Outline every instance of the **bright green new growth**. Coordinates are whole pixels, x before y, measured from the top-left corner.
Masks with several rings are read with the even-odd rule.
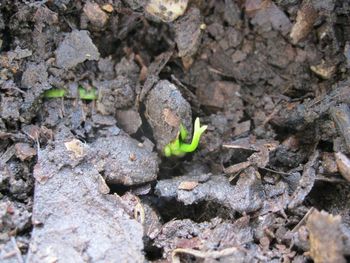
[[[200,121],[198,117],[197,117],[194,124],[194,131],[192,140],[190,144],[188,144],[184,142],[188,136],[188,132],[185,127],[181,124],[180,123],[179,133],[176,138],[176,139],[171,142],[167,145],[166,145],[164,149],[164,153],[166,157],[176,156],[180,157],[185,155],[186,153],[193,152],[198,146],[200,139],[201,136],[207,128],[207,125],[201,126],[200,125]]]
[[[47,98],[59,98],[64,97],[64,96],[66,93],[67,92],[63,89],[51,88],[53,89],[47,90],[44,92],[44,97]]]
[[[90,90],[87,90],[85,89],[81,86],[79,86],[78,89],[78,94],[80,99],[87,100],[95,100],[98,98],[98,94],[96,89],[94,88]],[[66,96],[67,95],[67,91],[64,89],[57,88],[53,88],[49,90],[46,90],[43,95],[46,98],[62,98]]]
[[[85,89],[81,86],[79,86],[78,89],[79,97],[80,99],[89,100],[94,100],[98,98],[98,94],[96,89],[94,88],[90,90],[87,90]]]

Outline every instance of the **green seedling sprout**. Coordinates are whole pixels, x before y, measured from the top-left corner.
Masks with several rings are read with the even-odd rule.
[[[90,90],[87,90],[85,89],[81,86],[79,86],[78,89],[79,97],[80,99],[89,100],[96,100],[98,98],[98,94],[96,89],[94,88]]]
[[[164,151],[165,156],[168,157],[174,156],[181,157],[188,153],[195,151],[197,149],[200,139],[201,136],[207,128],[207,125],[201,126],[200,125],[200,121],[198,117],[197,117],[194,124],[194,131],[192,140],[190,144],[184,142],[188,136],[188,132],[185,127],[181,124],[180,123],[179,132],[176,138],[171,142],[167,145],[165,146]]]
[[[98,97],[98,93],[96,89],[94,88],[90,90],[87,90],[85,89],[81,86],[79,86],[78,89],[78,95],[80,99],[85,100],[96,100]],[[53,89],[47,90],[43,93],[44,98],[62,98],[66,96],[67,95],[67,91],[65,89],[57,88],[51,88]]]
[[[63,89],[53,88],[49,90],[46,90],[43,95],[46,98],[61,98],[65,96],[66,92],[67,91]]]

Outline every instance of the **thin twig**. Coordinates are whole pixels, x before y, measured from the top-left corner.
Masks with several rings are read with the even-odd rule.
[[[233,254],[239,251],[245,251],[241,248],[233,247],[229,248],[227,248],[220,251],[201,251],[192,249],[178,248],[173,250],[172,255],[172,262],[175,263],[180,263],[180,259],[178,254],[188,254],[198,258],[213,258],[215,259],[228,256]]]
[[[310,208],[309,210],[299,222],[291,231],[291,232],[295,233],[307,219],[309,216],[315,209],[314,207]]]

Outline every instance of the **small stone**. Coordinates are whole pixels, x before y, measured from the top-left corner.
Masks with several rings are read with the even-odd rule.
[[[126,77],[122,76],[118,76],[116,79],[104,81],[96,84],[99,86],[99,98],[97,102],[97,108],[100,113],[105,114],[115,114],[117,109],[121,109],[126,108],[132,106],[134,102],[135,94],[134,88],[130,80]]]
[[[251,127],[251,121],[249,120],[239,123],[237,123],[234,128],[235,128],[234,132],[234,136],[239,136],[245,134],[249,132]]]

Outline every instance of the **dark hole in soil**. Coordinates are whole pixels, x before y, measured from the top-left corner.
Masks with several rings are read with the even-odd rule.
[[[5,52],[10,50],[11,49],[11,45],[10,45],[12,42],[12,35],[9,28],[6,26],[4,30],[2,32],[2,38],[3,42],[2,46],[0,50]]]
[[[142,187],[143,189],[143,186],[148,186],[148,183],[144,184],[142,184],[130,186],[128,186],[121,184],[108,184],[108,186],[110,189],[110,194],[118,194],[119,196],[123,196],[125,193],[130,192],[134,193],[137,195],[139,192]]]
[[[320,141],[318,145],[319,148],[327,152],[332,152],[333,150],[333,143],[329,141]]]
[[[156,208],[160,215],[164,223],[168,222],[175,219],[179,220],[186,219],[190,219],[195,222],[199,223],[209,221],[214,218],[231,219],[233,218],[233,214],[230,210],[215,202],[202,201],[196,204],[188,205],[184,205],[183,203],[179,202],[174,199],[169,200],[161,199],[155,196],[151,201]]]
[[[224,162],[224,167],[228,167],[228,166],[243,162],[247,161],[247,157],[248,158],[255,152],[254,150],[244,149],[235,149],[232,155],[232,156],[228,161]]]
[[[147,120],[145,116],[145,113],[146,109],[144,104],[142,103],[141,102],[139,109],[140,117],[141,115],[142,124],[139,128],[136,133],[132,135],[132,137],[140,141],[143,141],[142,137],[144,136],[151,140],[154,144],[155,142],[152,129]]]
[[[144,238],[144,250],[146,259],[150,261],[153,261],[162,259],[163,249],[159,248],[155,246],[151,245],[151,240],[147,239],[149,238]]]
[[[315,183],[315,184],[306,201],[312,206],[319,210],[324,210],[330,213],[335,214],[341,214],[343,218],[343,222],[348,225],[350,225],[350,202],[344,202],[344,200],[348,200],[350,195],[350,186],[342,184],[335,184],[337,183],[332,184],[325,182],[320,181]]]
[[[184,163],[189,162],[192,160],[193,156],[192,154],[186,154],[184,157],[180,158],[168,158],[164,157],[162,158],[161,163],[159,167],[158,180],[167,179],[169,179],[173,177],[182,175],[183,173],[183,167]]]
[[[120,184],[116,184],[112,185],[108,185],[108,186],[110,189],[110,194],[115,194],[115,193],[119,195],[120,196],[124,195],[127,192],[131,189],[131,187]]]

